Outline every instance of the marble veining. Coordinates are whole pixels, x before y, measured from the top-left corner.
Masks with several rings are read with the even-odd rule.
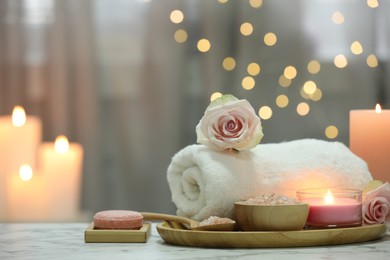
[[[276,259],[280,260],[289,259],[390,259],[390,231],[380,240],[362,243],[345,245],[316,247],[258,249],[214,249],[183,247],[166,244],[158,234],[155,223],[153,223],[152,234],[147,243],[84,243],[84,231],[89,223],[53,223],[49,224],[43,223],[16,223],[14,224],[0,224],[0,259],[107,259],[111,260],[120,259],[235,259]]]

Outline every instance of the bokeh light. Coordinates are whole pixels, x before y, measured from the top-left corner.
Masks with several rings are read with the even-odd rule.
[[[268,106],[262,106],[259,110],[259,115],[261,119],[266,120],[267,120],[271,118],[273,113],[271,108]]]
[[[297,105],[297,113],[301,116],[305,116],[309,113],[310,109],[310,107],[306,102],[302,102]]]
[[[316,91],[312,94],[310,96],[311,100],[316,101],[317,101],[321,100],[322,96],[322,92],[321,89],[317,88],[316,87]]]
[[[255,81],[253,77],[249,76],[248,76],[244,78],[243,77],[242,83],[242,87],[247,90],[249,90],[253,89],[255,85]]]
[[[309,95],[314,94],[317,88],[316,83],[313,81],[306,81],[303,86],[303,89],[305,93]]]
[[[251,23],[247,22],[246,22],[242,24],[240,28],[240,31],[242,35],[247,36],[251,35],[253,32],[253,27]]]
[[[348,64],[348,62],[345,56],[341,54],[337,55],[334,59],[334,65],[339,68],[343,68],[347,66]]]
[[[279,95],[278,97],[277,95],[276,102],[277,106],[281,108],[285,108],[288,105],[289,101],[288,97],[285,95]]]
[[[328,126],[327,126],[325,130],[325,134],[327,138],[332,139],[336,138],[338,135],[338,128],[336,126],[332,125]]]
[[[170,15],[170,19],[173,23],[177,24],[182,22],[184,19],[184,15],[182,11],[178,10],[173,10]]]
[[[343,24],[345,20],[344,15],[339,11],[335,11],[332,16],[332,19],[333,23],[337,24],[338,25]]]
[[[305,92],[303,86],[300,88],[300,93],[301,97],[307,100],[310,100],[310,95]]]
[[[289,87],[291,85],[292,81],[291,79],[287,79],[284,75],[282,75],[279,77],[279,81],[278,81],[280,86],[285,87]]]
[[[297,71],[295,67],[293,66],[287,66],[284,70],[284,76],[288,79],[294,79],[296,77],[297,73]]]
[[[268,46],[273,46],[275,45],[277,41],[277,37],[274,33],[270,32],[266,34],[265,33],[264,39],[264,43]]]
[[[236,66],[236,62],[234,58],[230,57],[227,57],[223,60],[222,65],[224,69],[229,71],[233,70]]]
[[[351,48],[350,48],[352,53],[356,55],[362,54],[363,52],[363,48],[359,41],[355,41],[351,44]]]
[[[378,61],[375,55],[372,54],[368,56],[366,61],[368,66],[374,68],[378,66]]]
[[[222,93],[218,92],[214,92],[210,97],[210,100],[211,102],[218,98],[222,96]]]
[[[175,32],[174,37],[175,41],[179,43],[183,43],[187,41],[188,36],[186,31],[182,29],[180,29]]]
[[[316,60],[312,60],[308,63],[307,68],[308,72],[312,74],[316,74],[320,71],[321,67],[320,63],[318,63],[320,62]]]
[[[224,4],[228,2],[228,0],[218,0],[219,3]]]
[[[261,69],[259,65],[256,63],[250,63],[247,67],[247,71],[249,75],[254,76],[258,75],[259,74]]]
[[[371,8],[377,8],[379,6],[379,2],[376,0],[367,0],[367,5]]]
[[[202,52],[206,52],[210,50],[211,46],[210,42],[208,42],[210,41],[206,39],[202,39],[198,41],[197,46],[198,50]]]
[[[263,2],[262,0],[249,0],[249,2],[250,6],[254,8],[258,8],[262,6]]]

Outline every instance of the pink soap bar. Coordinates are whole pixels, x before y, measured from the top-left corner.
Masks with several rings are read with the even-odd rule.
[[[105,211],[102,211],[95,214],[94,218],[94,227],[98,229],[140,229],[143,225],[143,217],[141,213],[135,211],[123,210],[109,210]]]

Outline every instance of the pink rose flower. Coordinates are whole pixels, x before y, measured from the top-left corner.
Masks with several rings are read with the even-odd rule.
[[[363,202],[362,210],[364,222],[367,224],[377,224],[375,223],[384,224],[382,223],[390,224],[390,185],[387,181],[386,183],[373,190],[366,193]]]
[[[260,119],[256,114],[253,108],[247,100],[240,100],[231,95],[224,95],[210,103],[196,128],[197,142],[205,145],[215,150],[223,150],[227,149],[244,150],[250,149],[256,146],[261,141],[263,134]]]

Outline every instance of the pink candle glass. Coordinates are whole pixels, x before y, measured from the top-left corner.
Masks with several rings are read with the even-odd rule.
[[[345,227],[358,226],[362,224],[362,191],[355,189],[308,189],[297,191],[297,196],[300,201],[309,203],[309,214],[305,226],[319,228],[326,228]]]

